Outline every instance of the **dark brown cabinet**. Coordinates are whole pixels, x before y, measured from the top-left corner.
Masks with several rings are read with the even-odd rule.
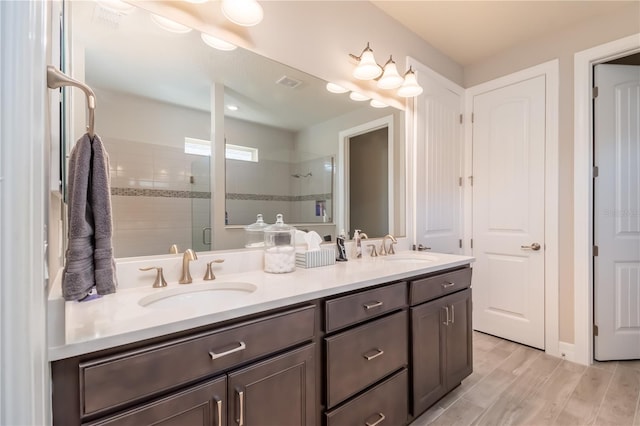
[[[456,386],[472,372],[472,337],[471,314],[471,288],[463,290],[411,308],[412,368],[412,415],[417,416]]]

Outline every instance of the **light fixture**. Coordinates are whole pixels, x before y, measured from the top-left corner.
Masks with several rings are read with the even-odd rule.
[[[326,84],[326,88],[329,92],[334,93],[340,94],[341,93],[345,93],[349,90],[339,85],[334,83],[329,82]]]
[[[236,111],[240,108],[237,106],[232,104],[228,104],[230,105],[227,105],[227,109],[231,111]]]
[[[398,90],[398,96],[403,97],[414,97],[419,95],[423,92],[423,88],[418,84],[417,79],[415,73],[412,69],[411,66],[405,74],[404,78],[404,82]]]
[[[263,10],[261,5],[255,0],[222,0],[221,6],[224,16],[230,21],[241,26],[254,26],[261,22],[263,18]]]
[[[373,52],[368,43],[366,47],[363,51],[360,56],[356,56],[350,53],[351,57],[358,61],[358,65],[353,71],[353,76],[358,79],[363,80],[371,80],[379,77],[382,73],[381,67],[377,64],[373,55]]]
[[[417,96],[422,93],[423,89],[418,83],[415,73],[411,67],[402,77],[399,72],[396,65],[391,55],[383,67],[380,67],[376,61],[369,43],[368,42],[365,48],[359,56],[349,54],[350,57],[356,60],[358,64],[353,71],[353,76],[358,79],[363,80],[377,80],[377,87],[385,90],[398,89],[397,95],[401,97],[412,97]],[[327,90],[332,91],[328,85]]]
[[[154,14],[151,14],[151,18],[154,22],[156,24],[163,29],[167,31],[180,34],[184,34],[188,33],[193,30],[189,27],[178,23],[172,20],[162,16]]]
[[[200,4],[205,3],[210,0],[186,0],[187,2],[195,4]]]
[[[372,99],[370,102],[370,106],[374,107],[375,108],[385,108],[389,106],[386,103],[379,101],[375,99]]]
[[[216,49],[224,51],[230,51],[234,50],[238,47],[233,44],[220,39],[205,33],[201,33],[201,38],[205,44]]]
[[[357,92],[354,92],[352,91],[349,96],[352,100],[360,102],[362,101],[366,101],[368,100],[372,98]]]
[[[402,76],[398,72],[396,65],[391,56],[386,63],[383,68],[383,73],[381,77],[377,80],[377,86],[382,89],[394,89],[398,88],[403,84],[404,80]]]

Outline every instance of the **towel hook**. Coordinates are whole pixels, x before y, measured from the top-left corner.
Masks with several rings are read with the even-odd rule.
[[[52,65],[47,65],[47,84],[50,89],[56,89],[65,86],[71,86],[80,88],[85,94],[87,98],[87,104],[89,115],[87,130],[90,137],[93,138],[95,134],[94,131],[94,122],[96,99],[95,94],[91,88],[85,84],[78,81],[68,76]]]

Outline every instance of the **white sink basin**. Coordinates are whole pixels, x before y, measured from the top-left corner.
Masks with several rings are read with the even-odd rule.
[[[426,263],[438,261],[437,257],[431,255],[425,254],[411,253],[413,254],[404,254],[388,255],[382,259],[387,262],[413,263]]]
[[[138,302],[139,306],[154,308],[172,308],[223,305],[227,305],[235,303],[245,298],[250,294],[254,292],[257,288],[254,284],[243,282],[212,282],[204,284],[192,284],[184,285],[180,287],[161,291],[141,298]]]

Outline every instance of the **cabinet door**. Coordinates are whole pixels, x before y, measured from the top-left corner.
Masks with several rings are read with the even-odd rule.
[[[228,411],[229,425],[246,426],[314,426],[318,408],[316,401],[315,366],[315,343],[250,366],[244,369],[228,374]]]
[[[447,392],[455,387],[466,377],[472,373],[472,327],[471,320],[472,316],[471,297],[471,288],[466,290],[456,293],[445,298],[445,303],[449,307],[450,315],[449,321],[446,327],[446,378]]]
[[[226,376],[216,379],[144,405],[115,416],[91,423],[85,423],[85,425],[132,426],[154,425],[165,426],[222,426],[226,424],[225,401],[227,386]]]
[[[444,352],[446,332],[446,323],[445,304],[442,298],[434,301],[411,308],[412,344],[412,379],[413,384],[412,403],[412,414],[416,416],[425,410],[446,393],[445,368]]]

